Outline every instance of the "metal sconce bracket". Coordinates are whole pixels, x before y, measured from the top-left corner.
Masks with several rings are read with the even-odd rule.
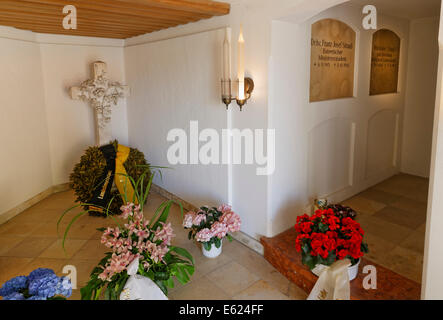
[[[235,100],[240,108],[241,112],[244,105],[245,105],[250,98],[254,89],[255,84],[252,78],[246,77],[244,80],[245,86],[244,84],[245,95],[245,99],[240,100],[236,98],[232,98],[230,91],[228,96],[222,96],[222,100],[224,104],[225,104],[227,109],[232,101]],[[231,80],[227,80],[229,83],[229,89],[231,86]],[[222,80],[222,86],[224,86],[226,82]]]

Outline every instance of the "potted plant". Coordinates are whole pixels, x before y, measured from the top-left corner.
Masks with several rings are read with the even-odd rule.
[[[194,260],[190,253],[184,249],[172,246],[171,241],[174,236],[172,226],[167,221],[171,206],[176,202],[172,200],[163,202],[150,220],[145,219],[143,212],[143,206],[147,198],[155,173],[150,174],[150,170],[146,170],[136,182],[125,174],[134,187],[134,195],[132,199],[128,199],[124,193],[125,205],[121,206],[120,221],[115,218],[115,212],[110,212],[111,203],[105,208],[101,207],[105,215],[116,222],[117,226],[97,229],[102,232],[101,243],[111,249],[92,271],[89,282],[81,290],[82,300],[97,300],[101,298],[112,300],[126,299],[125,296],[130,296],[125,288],[131,281],[133,275],[135,280],[140,280],[138,297],[152,296],[156,299],[167,299],[168,288],[174,288],[174,277],[182,284],[188,283],[194,272]],[[62,242],[63,248],[69,230],[72,224],[87,211],[83,211],[75,216],[66,229]],[[65,211],[59,220],[58,225],[67,213],[78,207],[88,207],[89,204],[81,203]],[[177,203],[180,207],[181,212],[183,217],[183,208],[181,203]],[[149,178],[147,186],[143,183],[145,178]],[[158,288],[162,290],[159,296],[158,292]]]
[[[296,241],[296,248],[297,252],[301,252],[302,258],[302,262],[312,271],[318,276],[321,271],[323,266],[329,266],[338,260],[348,259],[352,262],[349,268],[349,275],[351,281],[356,278],[361,257],[368,252],[368,246],[363,241],[364,232],[359,223],[355,221],[355,211],[346,207],[335,205],[327,208],[318,210],[311,216],[305,215],[297,217],[297,221],[295,228],[298,234]]]
[[[190,211],[185,215],[183,223],[184,228],[190,230],[188,236],[189,239],[193,239],[202,244],[202,252],[205,257],[212,258],[218,257],[222,251],[222,244],[225,237],[230,241],[232,241],[232,237],[229,233],[239,232],[241,225],[241,220],[238,214],[232,211],[231,206],[223,205],[218,208],[214,207],[210,208],[206,206],[201,207],[197,212]]]

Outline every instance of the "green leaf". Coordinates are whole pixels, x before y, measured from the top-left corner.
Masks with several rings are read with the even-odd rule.
[[[110,294],[110,290],[109,287],[107,287],[104,293],[104,299],[107,300],[111,300]]]
[[[302,254],[302,263],[307,266],[308,266],[310,270],[314,269],[317,263],[316,259],[314,259],[314,257],[309,254]]]
[[[221,247],[221,243],[222,243],[220,239],[217,237],[215,237],[215,241],[214,239],[215,245],[217,249]]]
[[[65,243],[66,239],[69,231],[74,222],[87,212],[88,211],[82,211],[74,217],[68,225],[65,231],[62,241],[62,247],[66,254]]]
[[[205,250],[210,251],[211,249],[211,243],[209,242],[205,242],[201,244],[204,246]]]
[[[233,241],[233,237],[229,234],[227,234],[226,237],[230,243],[231,242]]]
[[[311,255],[310,254],[311,251],[309,246],[306,242],[302,247],[303,253],[307,255]]]
[[[175,285],[174,281],[173,280],[171,276],[170,278],[163,283],[169,288],[173,289]]]
[[[165,281],[154,280],[154,281],[157,285],[167,297],[168,294],[168,290],[164,282]]]
[[[160,225],[160,223],[166,223],[167,219],[169,215],[170,209],[173,203],[172,199],[168,201],[166,201],[166,204],[161,215],[160,216],[153,226],[153,230],[156,230]]]
[[[155,272],[155,274],[154,279],[156,280],[163,281],[167,281],[170,277],[170,276],[169,272]]]
[[[194,266],[194,259],[192,255],[185,249],[177,247],[170,247],[170,251],[175,252],[181,256],[187,258]]]
[[[328,231],[329,228],[327,224],[319,223],[319,231],[322,233],[326,233],[324,232]]]

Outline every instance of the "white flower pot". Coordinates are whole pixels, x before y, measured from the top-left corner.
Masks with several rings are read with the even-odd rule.
[[[361,261],[361,259],[359,259],[357,263],[357,264],[348,267],[349,280],[351,281],[355,279],[357,277],[359,269],[359,265]],[[327,266],[318,264],[315,268],[310,271],[317,276],[321,276],[320,275]]]
[[[203,244],[202,246],[202,252],[205,257],[210,258],[216,258],[221,254],[222,250],[222,249],[223,241],[218,249],[214,244],[211,245],[211,249],[210,250],[206,250],[204,246]]]
[[[353,280],[358,276],[360,261],[361,263],[361,259],[360,258],[356,264],[355,265],[348,267],[349,278],[351,282]]]

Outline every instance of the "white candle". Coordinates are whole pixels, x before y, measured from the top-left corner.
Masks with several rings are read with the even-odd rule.
[[[245,99],[244,88],[245,68],[244,59],[244,47],[245,43],[243,35],[243,28],[244,27],[240,26],[240,32],[238,42],[238,79],[239,83],[238,92],[238,98],[239,100],[243,100]]]
[[[225,81],[229,81],[231,77],[231,46],[228,27],[227,29],[226,27],[225,37],[223,45],[223,80]]]

